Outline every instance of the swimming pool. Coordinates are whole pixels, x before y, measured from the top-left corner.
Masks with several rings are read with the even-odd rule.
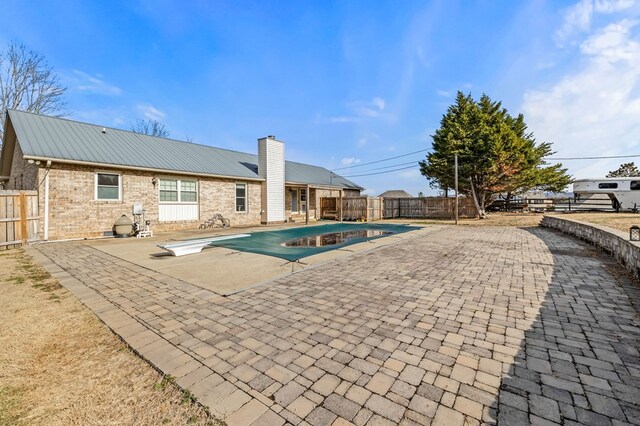
[[[361,230],[349,230],[336,232],[332,232],[304,237],[291,240],[281,244],[287,247],[315,247],[336,245],[346,243],[350,240],[368,238],[394,234],[394,231],[363,229]]]
[[[234,250],[272,256],[292,261],[324,252],[341,248],[352,244],[419,229],[419,227],[397,224],[371,223],[335,223],[326,225],[308,226],[272,231],[256,232],[245,238],[215,242],[209,245],[216,247],[223,247]]]

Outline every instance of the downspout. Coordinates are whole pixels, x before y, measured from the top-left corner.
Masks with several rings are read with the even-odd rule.
[[[44,234],[43,238],[46,242],[48,240],[49,212],[49,171],[51,166],[51,162],[49,159],[46,164],[45,170],[45,174],[44,203]]]

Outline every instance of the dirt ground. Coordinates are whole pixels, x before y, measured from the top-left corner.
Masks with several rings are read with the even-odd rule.
[[[0,425],[134,424],[147,425],[170,424],[218,425],[223,424],[207,414],[202,407],[194,403],[191,396],[179,390],[172,382],[172,378],[164,377],[132,352],[93,315],[20,249],[0,251]]]

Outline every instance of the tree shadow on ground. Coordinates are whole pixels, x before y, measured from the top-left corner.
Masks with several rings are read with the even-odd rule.
[[[549,284],[534,322],[524,334],[524,339],[512,365],[503,376],[495,409],[498,423],[504,425],[545,424],[583,425],[640,424],[640,317],[640,285],[613,260],[600,251],[575,238],[568,238],[544,228],[526,228],[549,248],[551,262],[540,266],[553,268]]]

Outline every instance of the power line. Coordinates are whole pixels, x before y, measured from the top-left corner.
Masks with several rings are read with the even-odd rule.
[[[413,161],[411,162],[401,163],[367,170],[367,172],[373,172],[351,175],[343,175],[344,178],[369,176],[383,174],[410,169],[417,165],[417,161]],[[602,156],[578,157],[544,157],[545,160],[556,161],[583,160],[615,159],[622,158],[636,158],[640,157],[640,153],[636,155]],[[369,165],[404,157],[427,151],[430,149],[425,149],[410,153],[379,160],[335,169],[333,170],[338,170]],[[459,157],[468,158],[482,158],[482,156],[477,156],[470,154],[460,154]],[[411,163],[411,166],[397,168],[390,170],[385,170],[393,167],[404,166]]]
[[[355,177],[359,177],[366,176],[383,174],[398,171],[410,169],[412,169],[416,166],[407,166],[409,167],[404,167],[386,171],[382,171],[378,172],[363,174],[353,175],[341,176],[346,178]]]
[[[545,157],[546,160],[562,161],[571,160],[590,160],[605,159],[628,158],[633,158],[640,157],[640,154],[636,155],[631,155],[609,156],[604,156],[582,157]]]
[[[391,160],[408,156],[423,152],[429,151],[431,149],[422,149],[424,150],[420,150],[405,154],[392,157],[385,158],[383,159],[370,162],[353,165],[337,168],[333,169],[334,171],[337,170],[349,169],[351,168],[360,167],[372,164],[376,164],[382,162]]]
[[[392,165],[375,168],[362,171],[360,172],[369,172],[374,171],[387,169],[397,167],[409,165],[418,165],[418,161],[417,160],[415,161],[408,162],[402,163],[400,163]]]

